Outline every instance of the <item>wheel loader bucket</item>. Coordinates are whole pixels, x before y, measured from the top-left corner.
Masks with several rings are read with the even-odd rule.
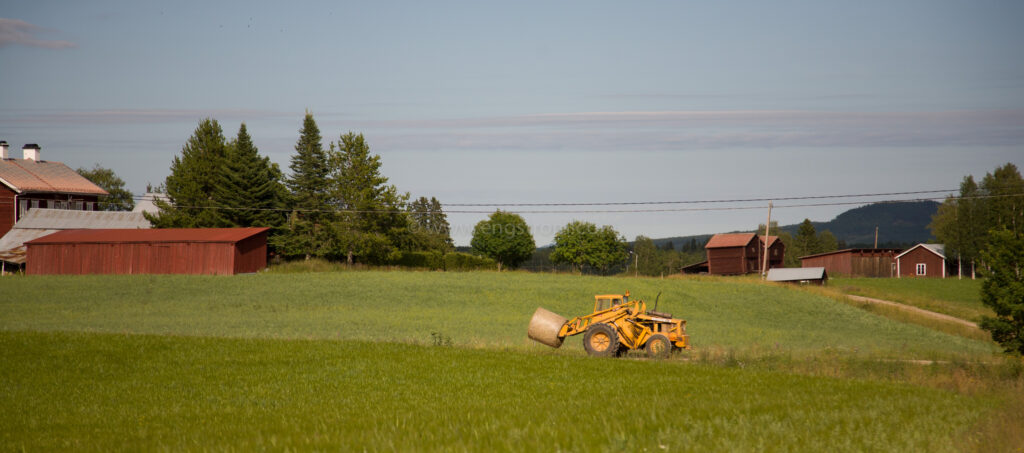
[[[567,319],[557,314],[542,308],[538,307],[530,321],[528,331],[528,337],[536,341],[554,348],[559,348],[562,344],[563,338],[559,337],[559,332]]]

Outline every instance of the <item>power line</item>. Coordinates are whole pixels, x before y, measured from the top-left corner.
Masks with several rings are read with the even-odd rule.
[[[859,194],[803,196],[789,197],[771,197],[739,199],[697,200],[669,201],[608,202],[549,203],[445,203],[446,206],[475,207],[483,207],[487,206],[498,207],[555,206],[606,206],[639,205],[682,204],[702,204],[725,203],[754,202],[783,201],[819,199],[856,198],[870,197],[912,195],[938,193],[949,193],[957,189],[941,189],[935,190]]]
[[[734,211],[766,209],[763,205],[747,206],[702,207],[682,208],[640,209],[621,209],[565,210],[561,209],[549,210],[510,210],[506,212],[521,214],[596,214],[619,213],[657,213],[690,212]],[[1024,197],[1024,193],[1019,194],[983,195],[964,197],[932,197],[880,200],[865,200],[821,203],[809,203],[782,205],[775,205],[774,209],[783,209],[813,207],[846,206],[868,204],[886,204],[908,202],[977,199],[1008,198]],[[312,213],[363,214],[401,214],[411,212],[406,210],[359,210],[337,209],[302,209],[280,208],[248,208],[217,206],[183,206],[179,205],[178,208],[187,209],[207,209],[237,211],[264,211]],[[492,210],[453,210],[443,209],[444,214],[492,214]],[[781,199],[790,200],[853,197],[857,195],[847,196],[789,197]],[[770,201],[771,199],[753,199],[750,201]],[[921,191],[908,193],[933,193],[933,191]],[[0,202],[0,204],[12,204],[12,202]],[[524,204],[524,206],[539,206],[532,204]]]

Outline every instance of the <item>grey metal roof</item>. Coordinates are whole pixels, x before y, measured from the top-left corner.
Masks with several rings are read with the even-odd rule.
[[[923,247],[930,251],[934,253],[943,259],[947,259],[944,253],[944,244],[929,244],[921,243],[910,248],[899,254],[894,258],[898,259],[915,249],[919,247]]]
[[[141,212],[86,211],[35,208],[28,211],[25,216],[18,221],[11,230],[0,239],[0,260],[16,263],[21,263],[25,261],[25,248],[24,243],[62,230],[73,229],[150,229],[151,225]]]
[[[806,268],[775,268],[769,269],[767,276],[768,281],[784,282],[789,281],[819,280],[827,277],[825,267],[808,267]]]

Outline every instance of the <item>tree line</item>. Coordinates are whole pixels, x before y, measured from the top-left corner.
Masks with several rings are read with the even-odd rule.
[[[167,200],[155,200],[158,213],[145,215],[156,228],[269,227],[268,246],[276,256],[287,258],[343,260],[348,263],[387,264],[398,262],[404,254],[420,252],[448,253],[453,250],[449,224],[438,199],[422,197],[412,200],[409,193],[402,193],[381,174],[381,156],[372,153],[363,135],[350,132],[341,135],[325,149],[313,114],[306,112],[287,176],[255,147],[243,122],[233,140],[226,139],[219,123],[213,118],[203,119],[172,162],[169,174],[161,188]]]
[[[994,310],[996,317],[983,317],[980,326],[991,333],[993,340],[1001,344],[1008,353],[1024,355],[1024,179],[1014,164],[1008,163],[986,174],[979,185],[971,175],[965,176],[961,182],[959,196],[950,196],[940,206],[933,218],[930,227],[935,237],[944,244],[947,257],[957,259],[960,274],[965,263],[970,266],[972,278],[977,270],[984,279],[980,296],[981,302]]]
[[[1024,190],[1024,182],[1018,169],[1014,164],[1008,163],[986,174],[979,185],[972,175],[965,176],[961,182],[958,196],[950,196],[940,205],[929,226],[934,237],[944,245],[947,257],[955,258],[958,264],[958,272],[962,273],[966,266],[974,278],[977,267],[982,261],[982,254],[988,243],[992,232],[1004,229],[1018,235],[1024,232],[1024,197],[1020,197]]]

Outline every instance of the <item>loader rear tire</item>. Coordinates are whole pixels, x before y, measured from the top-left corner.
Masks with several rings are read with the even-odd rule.
[[[668,358],[672,350],[673,346],[672,342],[665,335],[659,334],[654,334],[646,343],[645,349],[648,357],[654,359],[663,359]]]
[[[584,335],[583,341],[585,349],[589,355],[596,357],[614,357],[618,355],[620,345],[617,330],[611,325],[604,323],[598,323],[588,327]]]

